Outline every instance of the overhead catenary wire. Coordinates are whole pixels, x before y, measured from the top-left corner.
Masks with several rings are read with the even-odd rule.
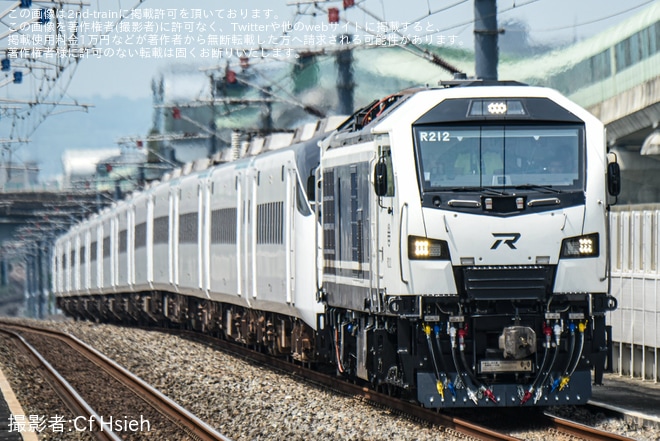
[[[627,13],[647,5],[653,3],[657,2],[657,0],[649,0],[635,6],[625,9],[621,11],[598,18],[570,25],[540,29],[534,29],[534,32],[551,32],[555,31],[575,28],[592,24],[607,20]]]
[[[452,74],[461,73],[463,72],[437,55],[411,42],[406,42],[406,44],[399,44],[397,46],[411,53],[428,60],[444,69]],[[385,23],[385,21],[370,11],[362,7],[359,2],[354,6],[382,23]],[[378,34],[355,23],[356,28],[360,29],[374,36],[378,36]],[[404,35],[397,31],[393,31],[392,33],[403,39],[406,39]],[[315,5],[317,9],[327,14],[329,12],[316,4]],[[453,7],[468,0],[460,0],[462,1],[448,7]],[[346,22],[346,20],[340,19],[341,21]],[[415,50],[410,49],[412,46]]]
[[[88,110],[88,105],[80,104],[73,100],[73,105],[62,101],[68,92],[84,54],[94,49],[94,45],[82,46],[71,46],[71,37],[76,31],[69,35],[60,35],[75,26],[58,25],[54,28],[58,38],[53,39],[56,46],[52,47],[33,48],[33,50],[56,51],[60,49],[77,51],[78,56],[56,57],[54,61],[43,58],[39,59],[34,57],[24,56],[17,58],[25,60],[27,64],[19,67],[36,80],[32,85],[32,97],[23,109],[16,109],[12,111],[12,121],[7,138],[12,139],[16,138],[27,139],[33,134],[48,117],[52,115],[59,106],[65,105],[80,106],[82,110]],[[53,13],[53,19],[57,21],[67,21],[68,16],[75,17],[83,16],[82,9],[91,4],[80,1],[57,0],[59,1],[35,1],[34,5],[56,8],[72,7],[76,9],[70,14],[61,14]],[[120,22],[128,17],[130,12],[138,8],[145,0],[137,0],[127,9],[122,7],[122,1],[118,0],[118,9],[124,11],[110,27],[104,27],[105,31],[99,32],[98,36],[107,35],[112,32]],[[45,69],[39,79],[34,74],[34,69]],[[43,65],[52,67],[52,72],[46,70]],[[5,16],[11,12],[11,8],[1,15]],[[0,20],[2,24],[11,29],[10,25]],[[96,0],[97,8],[101,8],[100,1]],[[23,32],[19,27],[16,32]]]

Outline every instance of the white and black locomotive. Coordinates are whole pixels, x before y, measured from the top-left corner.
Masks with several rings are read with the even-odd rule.
[[[242,159],[191,170],[180,170],[81,223],[57,241],[53,261],[53,284],[60,308],[70,316],[106,321],[180,326],[215,334],[307,363],[333,366],[339,375],[412,397],[427,407],[524,406],[586,403],[591,394],[591,370],[600,382],[608,349],[604,314],[616,305],[609,295],[608,206],[618,191],[618,166],[606,153],[604,127],[595,117],[553,90],[515,84],[474,81],[434,88],[411,89],[370,104],[338,125],[330,119],[305,126],[295,132],[251,140]]]

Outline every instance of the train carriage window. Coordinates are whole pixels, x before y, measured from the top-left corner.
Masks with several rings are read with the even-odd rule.
[[[91,243],[90,248],[90,262],[96,262],[97,260],[97,242],[95,241]]]
[[[127,250],[127,230],[123,230],[119,232],[119,253],[125,253]]]
[[[299,180],[294,181],[297,208],[298,212],[304,216],[308,216],[312,214],[311,208],[310,207],[306,196],[303,190],[303,187]],[[312,187],[313,189],[313,182]]]
[[[111,248],[110,243],[111,241],[109,236],[108,236],[103,239],[103,257],[110,257],[111,252]]]
[[[376,192],[379,196],[384,196],[393,197],[395,193],[394,182],[394,176],[392,162],[391,151],[389,146],[380,146],[380,158],[375,167],[374,174],[374,184]]]
[[[162,217],[155,218],[153,224],[154,231],[153,232],[153,241],[155,245],[160,244],[167,244],[169,237],[169,223],[168,216],[160,216]]]
[[[146,247],[146,223],[143,222],[135,226],[135,248],[137,249],[139,248]]]

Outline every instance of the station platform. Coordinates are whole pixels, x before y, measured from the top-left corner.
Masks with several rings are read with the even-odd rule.
[[[605,407],[614,411],[623,413],[631,417],[660,428],[660,384],[650,381],[645,381],[628,377],[621,376],[617,374],[605,374],[602,385],[592,387],[592,398],[589,402]]]
[[[16,430],[16,427],[10,427],[10,417],[13,415],[19,415],[28,418],[14,393],[2,370],[0,370],[0,441],[37,441],[38,439],[36,432],[20,431]]]

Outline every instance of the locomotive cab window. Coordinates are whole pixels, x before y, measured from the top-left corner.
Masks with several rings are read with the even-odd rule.
[[[548,188],[559,191],[575,191],[584,189],[584,156],[583,127],[578,125],[555,124],[535,125],[495,125],[482,124],[478,125],[428,125],[414,127],[420,181],[424,191],[440,191],[492,187],[517,189]]]
[[[393,197],[395,192],[394,183],[394,175],[392,165],[391,151],[389,146],[382,146],[380,149],[380,157],[374,169],[374,188],[377,195],[384,196]]]

